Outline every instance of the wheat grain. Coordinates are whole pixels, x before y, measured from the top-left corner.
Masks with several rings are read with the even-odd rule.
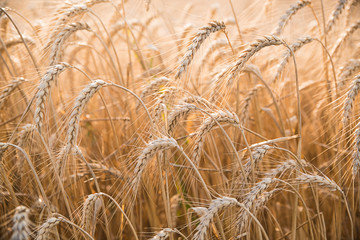
[[[77,138],[80,119],[81,114],[85,107],[92,97],[98,91],[107,84],[105,81],[101,80],[94,80],[94,81],[86,86],[78,96],[76,99],[69,122],[68,126],[67,137],[67,145],[75,146]]]
[[[290,160],[283,162],[285,163],[280,164],[270,171],[264,174],[266,175],[266,176],[271,178],[274,177],[275,177],[284,173],[287,171],[295,169],[298,165],[296,161],[290,159]],[[302,162],[305,163],[305,161]]]
[[[275,192],[279,191],[279,189],[275,189],[270,191],[261,193],[256,196],[256,198],[249,200],[250,199],[245,199],[244,204],[247,208],[247,209],[252,211],[255,216],[257,213],[266,203],[272,196]],[[239,233],[242,233],[244,229],[249,223],[249,216],[248,212],[241,208],[237,217],[237,225]]]
[[[64,26],[67,23],[72,19],[77,16],[81,16],[84,13],[88,11],[88,9],[86,5],[84,4],[74,4],[76,5],[71,5],[71,7],[66,10],[65,11],[61,16],[57,22],[55,24],[49,38],[47,46],[44,48],[46,49],[51,46],[51,45],[54,41],[56,37]]]
[[[199,49],[201,45],[210,34],[225,29],[225,23],[221,22],[214,21],[209,23],[209,26],[206,26],[199,29],[192,41],[192,43],[188,48],[187,52],[185,54],[182,59],[179,67],[175,76],[176,79],[180,78],[183,72],[185,72],[187,68],[191,62],[197,50]]]

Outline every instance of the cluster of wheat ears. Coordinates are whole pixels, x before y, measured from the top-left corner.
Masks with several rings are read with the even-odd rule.
[[[238,1],[225,0],[206,8],[207,0],[186,4],[181,1],[168,9],[160,9],[158,1],[76,0],[58,4],[51,10],[23,14],[20,9],[3,6],[0,13],[0,239],[24,240],[29,239],[316,239],[360,239],[360,135],[359,106],[356,102],[360,87],[360,0]]]

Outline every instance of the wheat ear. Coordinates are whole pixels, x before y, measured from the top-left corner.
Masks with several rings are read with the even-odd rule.
[[[209,26],[206,26],[199,29],[192,41],[191,45],[189,46],[187,51],[183,57],[177,72],[175,76],[176,79],[180,78],[183,72],[185,72],[187,68],[193,59],[196,52],[200,47],[201,45],[210,34],[225,29],[225,23],[221,22],[214,21],[209,23]]]
[[[200,218],[200,222],[195,231],[196,231],[193,238],[195,240],[205,240],[206,238],[206,234],[207,230],[210,226],[211,221],[214,216],[220,211],[225,208],[226,208],[239,205],[239,203],[235,198],[227,197],[223,197],[221,198],[213,199],[209,207],[205,213]]]
[[[48,240],[53,239],[52,237],[54,232],[57,231],[56,227],[61,221],[61,220],[55,217],[52,217],[48,219],[47,218],[46,222],[41,225],[37,233],[35,240]]]
[[[179,92],[179,88],[175,87],[167,87],[169,88],[165,88],[158,97],[157,100],[156,105],[154,109],[155,114],[154,115],[154,119],[160,119],[162,111],[164,111],[166,108],[166,104],[169,104],[171,98],[174,97],[177,92]]]
[[[96,219],[101,207],[102,201],[100,197],[100,195],[96,194],[90,194],[85,201],[83,209],[82,221],[82,225],[81,225],[85,231],[89,232],[93,237],[96,227]]]
[[[11,240],[26,240],[30,239],[30,234],[31,232],[29,227],[30,223],[29,216],[30,211],[27,207],[23,206],[19,206],[15,208],[15,213],[13,217],[13,221],[12,232]]]
[[[165,228],[163,229],[150,239],[151,240],[164,240],[168,238],[170,233],[175,232],[177,232],[170,228]]]
[[[84,4],[77,4],[73,5],[69,8],[65,10],[65,11],[60,17],[55,24],[49,38],[48,43],[45,48],[46,49],[51,46],[55,39],[58,34],[64,26],[67,23],[72,19],[77,16],[81,16],[84,13],[88,11],[88,9],[86,5]]]
[[[328,188],[330,191],[334,191],[338,190],[338,191],[342,192],[341,188],[332,180],[327,177],[317,176],[319,175],[313,175],[302,173],[301,175],[296,178],[296,181],[300,183],[315,183],[319,185],[320,186]]]
[[[196,109],[196,106],[192,104],[187,104],[183,105],[180,105],[176,106],[174,110],[169,114],[168,121],[167,132],[168,130],[169,135],[172,135],[175,127],[177,123],[178,123],[180,119],[186,117],[190,112],[191,111]]]
[[[60,31],[56,37],[52,45],[50,53],[50,66],[54,65],[59,62],[61,57],[64,43],[74,32],[81,30],[91,31],[90,27],[85,23],[77,22],[76,23],[72,23],[67,26]]]
[[[266,203],[272,196],[275,192],[280,191],[277,189],[275,189],[270,191],[266,192],[263,191],[255,196],[253,195],[249,195],[252,197],[244,199],[244,203],[245,207],[254,213],[255,216],[257,213]],[[237,217],[237,225],[239,233],[242,233],[244,229],[248,224],[249,222],[249,215],[244,209],[240,209],[239,214]]]
[[[251,175],[253,167],[255,169],[260,162],[261,162],[268,150],[273,148],[267,145],[262,145],[262,146],[255,149],[251,152],[253,161],[252,163],[251,158],[248,158],[247,162],[244,167],[245,175],[247,178]]]
[[[165,77],[159,77],[161,78],[157,78],[152,81],[144,88],[140,94],[139,98],[143,99],[152,94],[156,92],[161,88],[159,87],[165,86],[171,82],[171,81],[169,78]],[[139,102],[137,105],[138,108],[139,104]]]
[[[286,161],[281,164],[278,165],[273,169],[266,173],[265,174],[267,177],[274,178],[279,175],[281,175],[287,171],[289,171],[297,168],[298,164],[295,160],[289,159],[291,160]],[[301,160],[302,164],[305,166],[308,164],[303,160]]]
[[[343,109],[343,122],[344,126],[347,126],[349,120],[351,115],[353,104],[354,101],[359,92],[360,88],[360,75],[356,75],[354,79],[347,94],[347,95]]]
[[[95,80],[86,86],[78,96],[75,101],[74,107],[73,107],[68,126],[66,146],[62,149],[58,158],[58,167],[61,175],[66,162],[68,154],[71,153],[76,145],[79,128],[79,124],[81,115],[85,107],[95,93],[99,91],[103,87],[107,85],[106,81],[100,80]]]
[[[239,57],[239,58],[231,68],[229,71],[229,75],[227,81],[230,85],[232,82],[235,78],[238,73],[242,70],[248,60],[254,55],[262,49],[269,46],[284,45],[285,43],[284,41],[276,36],[272,35],[273,36],[264,36],[264,38],[258,40],[250,45],[250,47],[243,51]]]
[[[50,94],[51,88],[54,83],[58,77],[60,73],[64,71],[69,65],[65,63],[61,63],[50,67],[41,79],[38,88],[38,90],[36,94],[36,106],[34,116],[34,120],[39,132],[41,132],[45,113],[45,104],[47,96]]]
[[[343,87],[345,84],[346,80],[350,77],[356,72],[360,70],[360,60],[358,59],[350,59],[344,66],[340,68],[340,72],[338,75],[338,85],[339,87]]]
[[[360,129],[359,127],[360,125],[358,124],[356,132],[355,149],[353,156],[353,167],[352,171],[353,175],[353,179],[355,179],[356,176],[360,167]]]
[[[335,46],[333,51],[332,52],[331,56],[334,56],[340,48],[340,47],[344,42],[348,40],[353,33],[360,28],[360,21],[358,21],[345,30],[345,31],[342,35],[338,40]]]
[[[272,83],[276,81],[279,77],[281,73],[285,67],[289,60],[292,55],[291,50],[293,53],[297,52],[300,48],[307,44],[311,43],[314,39],[312,37],[308,36],[305,37],[301,38],[300,38],[295,41],[290,47],[291,51],[288,49],[286,51],[283,56],[283,58],[281,62],[279,63],[276,74],[272,82]]]
[[[5,42],[5,46],[1,46],[0,48],[0,52],[2,52],[6,49],[16,45],[18,44],[22,44],[24,41],[28,44],[33,45],[35,45],[35,41],[31,37],[22,35],[23,39],[20,37],[15,37],[10,39]]]
[[[217,112],[212,114],[211,113],[211,117],[208,117],[202,124],[199,128],[196,133],[196,138],[194,146],[193,155],[193,160],[196,166],[200,162],[201,151],[203,147],[206,134],[218,123],[227,123],[236,125],[239,124],[239,120],[236,114],[232,113],[228,111],[223,111],[221,110]]]
[[[273,34],[279,36],[282,32],[285,27],[292,17],[300,10],[306,6],[311,4],[311,1],[302,0],[297,2],[293,5],[286,11],[284,15],[281,16],[280,20],[276,29]]]
[[[339,0],[338,5],[337,3],[336,9],[332,12],[331,16],[328,21],[326,27],[326,33],[330,32],[335,23],[335,22],[339,17],[339,16],[345,7],[346,4],[348,0]]]
[[[248,117],[248,114],[251,101],[253,98],[257,93],[259,89],[263,87],[264,86],[260,85],[261,84],[257,85],[252,89],[249,91],[245,99],[244,100],[243,110],[242,111],[240,121],[241,125],[243,125],[244,126],[246,121]]]
[[[136,165],[134,171],[134,177],[132,181],[132,187],[136,190],[138,187],[142,174],[146,168],[146,167],[150,160],[157,152],[171,148],[177,146],[177,142],[174,139],[170,138],[160,138],[155,140],[148,143],[140,155],[136,160]]]
[[[26,81],[24,78],[21,77],[14,80],[1,92],[0,97],[0,108],[1,110],[8,96],[10,96],[13,91],[23,83]]]

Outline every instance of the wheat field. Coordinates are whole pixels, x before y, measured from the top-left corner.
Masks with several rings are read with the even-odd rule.
[[[177,1],[155,0],[13,0],[0,3],[0,239],[22,240],[37,239],[172,239],[233,239],[287,240],[304,239],[360,239],[360,104],[357,96],[360,90],[360,0],[211,0]]]

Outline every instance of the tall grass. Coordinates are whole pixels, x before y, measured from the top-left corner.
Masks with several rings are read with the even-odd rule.
[[[359,99],[360,53],[359,37],[360,1],[332,0],[295,1],[290,0],[242,1],[218,0],[214,6],[205,0],[190,2],[179,1],[105,0],[51,1],[30,0],[19,3],[13,0],[2,4],[0,16],[0,239],[223,239],[360,239],[359,181],[360,155]]]

